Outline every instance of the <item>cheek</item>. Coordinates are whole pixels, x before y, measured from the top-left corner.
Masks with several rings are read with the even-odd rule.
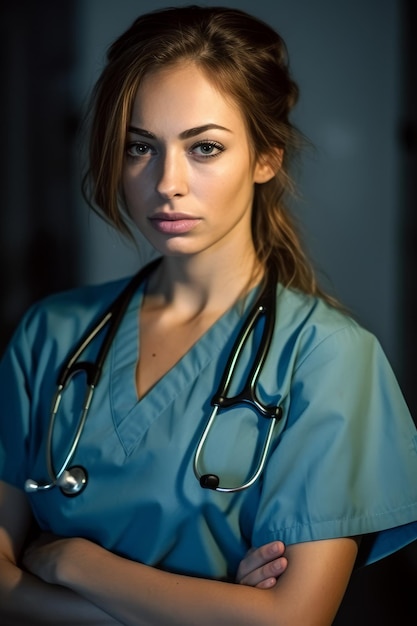
[[[195,189],[199,189],[207,196],[212,197],[216,196],[218,200],[228,200],[246,195],[253,186],[251,169],[249,163],[234,160],[225,166],[217,168],[213,174],[196,182]]]
[[[243,163],[236,163],[234,167],[229,168],[224,174],[219,182],[219,187],[218,191],[224,201],[235,203],[242,203],[242,207],[245,207],[248,200],[252,195],[254,187],[251,170],[249,164]]]
[[[122,177],[122,189],[127,208],[130,213],[134,213],[136,209],[141,207],[146,200],[147,189],[146,186],[146,177],[140,175],[140,173],[134,173],[131,171],[126,171]]]

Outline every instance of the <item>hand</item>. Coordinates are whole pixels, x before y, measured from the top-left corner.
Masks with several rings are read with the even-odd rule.
[[[287,560],[284,555],[285,547],[281,541],[276,541],[257,548],[251,549],[240,563],[236,578],[237,583],[262,589],[268,589],[274,587],[278,578],[285,570],[287,566]]]
[[[29,544],[24,553],[22,559],[22,566],[29,572],[46,582],[52,584],[61,584],[62,580],[62,567],[65,563],[65,559],[77,559],[77,553],[81,558],[83,554],[83,543],[88,543],[84,540],[79,538],[63,538],[47,533],[43,533],[36,540]]]

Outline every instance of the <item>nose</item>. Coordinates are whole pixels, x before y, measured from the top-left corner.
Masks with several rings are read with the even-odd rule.
[[[156,189],[161,196],[167,199],[185,195],[188,191],[188,183],[187,166],[185,157],[175,151],[171,152],[167,151],[161,158],[160,163],[160,169]]]

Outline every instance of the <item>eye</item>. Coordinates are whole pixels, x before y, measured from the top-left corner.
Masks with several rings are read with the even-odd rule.
[[[148,156],[150,154],[154,154],[153,148],[148,144],[141,142],[134,141],[136,142],[131,142],[126,145],[126,154],[129,158],[136,159],[142,157]]]
[[[203,159],[212,158],[219,156],[225,149],[223,145],[215,141],[208,140],[204,140],[195,144],[191,147],[190,152],[198,157]]]

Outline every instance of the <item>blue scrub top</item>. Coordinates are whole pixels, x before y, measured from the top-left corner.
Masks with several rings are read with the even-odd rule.
[[[85,466],[89,480],[86,489],[76,497],[65,497],[58,488],[29,495],[31,506],[41,528],[62,536],[84,536],[121,555],[169,571],[220,579],[234,579],[238,564],[248,549],[278,538],[287,544],[345,536],[368,535],[361,545],[359,562],[365,564],[377,560],[417,538],[417,432],[389,365],[376,338],[349,318],[318,299],[278,286],[276,326],[270,351],[259,381],[258,394],[265,403],[281,403],[284,415],[275,430],[273,444],[262,479],[243,492],[228,494],[201,489],[192,469],[195,449],[211,410],[210,400],[219,383],[229,353],[245,316],[241,303],[229,310],[139,402],[135,385],[135,368],[139,352],[138,317],[143,295],[141,286],[131,301],[112,346],[72,465]],[[99,286],[87,287],[52,296],[32,308],[24,318],[0,364],[0,478],[22,489],[27,478],[49,482],[45,462],[45,442],[50,416],[50,407],[59,371],[81,337],[125,286],[125,280]],[[201,458],[201,472],[218,474],[226,486],[243,483],[251,473],[269,421],[242,406],[219,414]],[[84,375],[75,377],[64,397],[54,432],[53,459],[58,471],[71,443],[84,393]],[[236,371],[232,392],[237,391],[251,364],[250,356],[259,339],[257,332],[250,339]],[[100,334],[86,350],[82,359],[94,358],[102,341]],[[252,292],[244,306],[247,310],[255,296]]]

